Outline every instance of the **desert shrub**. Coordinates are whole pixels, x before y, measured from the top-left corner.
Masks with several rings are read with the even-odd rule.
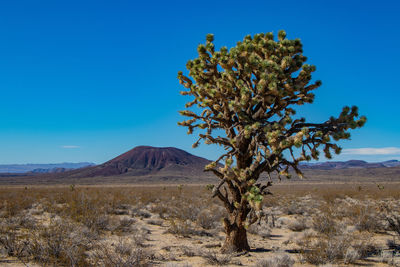
[[[333,235],[337,232],[339,227],[334,218],[330,212],[323,212],[313,217],[313,229],[322,234],[329,235]]]
[[[24,242],[21,242],[17,234],[20,228],[19,221],[17,217],[8,217],[0,220],[0,248],[3,252],[9,256],[18,256],[23,253],[26,247]]]
[[[250,225],[247,231],[249,233],[256,235],[258,235],[264,238],[269,238],[271,234],[271,230],[267,224],[265,223],[261,224],[254,224]]]
[[[350,238],[343,236],[331,236],[327,238],[321,235],[317,240],[307,240],[305,243],[305,249],[303,248],[302,252],[302,256],[303,260],[311,264],[317,265],[335,262],[337,262],[344,259],[345,253],[350,246]]]
[[[132,239],[134,244],[138,247],[143,247],[146,245],[144,244],[147,239],[148,235],[150,232],[148,229],[144,228],[134,227],[132,231],[133,232],[130,236]]]
[[[99,213],[98,212],[94,212],[90,214],[88,214],[88,216],[83,218],[81,222],[90,229],[96,232],[100,232],[103,231],[108,230],[109,222],[110,222],[110,218],[108,215]]]
[[[193,227],[190,221],[172,220],[169,221],[170,224],[167,230],[167,233],[170,233],[176,235],[186,237],[190,237],[191,235],[195,235],[198,233],[197,232]]]
[[[344,257],[344,262],[347,264],[354,263],[358,260],[361,259],[361,256],[359,251],[352,247],[349,247],[346,251]]]
[[[40,228],[29,236],[27,237],[28,245],[28,253],[32,256],[34,261],[45,264],[50,263],[57,265],[82,266],[86,266],[86,253],[92,246],[93,242],[92,238],[96,237],[89,232],[87,228],[65,221],[57,220],[50,223],[49,227],[44,227]]]
[[[204,250],[206,251],[202,251],[201,256],[205,259],[208,264],[213,265],[219,265],[217,266],[227,265],[230,263],[231,263],[233,255],[228,253],[226,254],[220,254],[213,250]]]
[[[136,244],[131,242],[120,239],[115,245],[111,245],[104,243],[101,244],[96,247],[90,256],[90,260],[93,266],[102,266],[107,267],[111,266],[120,267],[134,267],[149,266],[149,253],[141,247],[137,247]]]
[[[111,214],[118,215],[129,215],[131,207],[131,205],[119,203],[117,203],[112,206],[112,210],[110,212]]]
[[[1,220],[0,221],[0,233],[2,232],[6,232],[10,229],[15,230],[22,229],[20,228],[32,229],[36,228],[37,222],[35,218],[30,215],[23,212],[20,213],[12,217],[8,217]]]
[[[110,214],[117,215],[129,215],[130,211],[125,209],[113,209],[110,213]]]
[[[107,196],[103,196],[98,193],[94,193],[90,194],[76,190],[68,194],[69,197],[66,201],[67,205],[60,208],[56,208],[54,212],[61,215],[63,217],[71,219],[77,222],[81,223],[86,226],[93,231],[100,232],[108,229],[110,218],[106,211],[111,210],[110,205],[107,201]],[[53,209],[56,207],[51,207]]]
[[[392,251],[381,251],[380,256],[379,258],[382,263],[385,263],[389,265],[390,266],[399,266],[398,261],[396,263],[395,257],[396,255],[397,254]]]
[[[158,202],[160,203],[154,203],[156,204],[152,205],[150,209],[152,213],[158,214],[161,219],[167,219],[169,216],[169,212],[170,208],[168,204]]]
[[[284,209],[284,212],[288,215],[295,215],[295,214],[299,215],[303,215],[307,210],[305,206],[300,202],[296,200],[291,200]]]
[[[395,232],[400,239],[400,215],[395,214],[391,214],[386,217],[389,227],[389,229]]]
[[[354,212],[353,216],[350,217],[355,219],[353,221],[355,225],[357,230],[362,231],[377,232],[381,232],[384,228],[381,222],[380,217],[372,208],[367,206],[360,205],[355,207],[354,208]]]
[[[9,232],[7,231],[15,231],[19,229],[20,227],[19,221],[17,217],[8,217],[10,218],[5,218],[0,220],[0,234],[5,234]]]
[[[197,216],[196,223],[200,226],[205,229],[212,229],[219,225],[223,215],[221,211],[221,210],[215,208],[215,207],[212,209],[204,209],[199,212]]]
[[[296,220],[292,222],[288,225],[288,229],[289,229],[296,232],[300,232],[306,230],[308,228],[306,222],[304,218],[303,218]]]
[[[30,196],[26,194],[21,194],[19,195],[15,192],[11,192],[9,198],[3,201],[1,205],[1,209],[5,212],[3,212],[3,217],[13,217],[15,216],[24,210],[28,209],[33,206],[32,205],[34,202],[31,196]]]
[[[317,265],[329,263],[336,263],[342,261],[349,263],[353,263],[358,260],[373,255],[377,254],[378,251],[371,240],[369,235],[351,234],[353,235],[319,235],[315,237],[309,237],[305,240],[303,240],[301,253],[303,260],[311,264]]]
[[[172,213],[173,218],[176,218],[181,220],[185,220],[196,221],[197,218],[200,211],[200,207],[192,203],[188,204],[183,201],[181,202],[183,203],[180,202],[173,208]]]
[[[27,214],[34,215],[39,215],[43,214],[44,210],[42,204],[40,203],[34,203],[30,209],[26,211],[29,213]]]
[[[21,227],[27,229],[31,229],[31,230],[36,228],[37,226],[37,219],[35,219],[32,215],[28,214],[30,213],[26,214],[23,213],[18,219],[19,220],[18,223]]]
[[[353,238],[352,247],[357,251],[360,256],[360,258],[365,258],[370,256],[377,255],[379,254],[381,249],[377,248],[375,244],[374,243],[372,236],[369,234],[362,233],[360,234],[352,234]]]
[[[202,254],[195,250],[197,249],[193,247],[184,246],[181,247],[182,254],[189,257],[199,256]]]
[[[256,263],[255,267],[290,267],[294,265],[294,261],[289,255],[285,254],[281,255],[279,255],[272,258],[264,259],[260,260]]]
[[[151,212],[158,214],[160,218],[164,219],[168,219],[189,220],[193,222],[197,220],[199,214],[202,209],[207,206],[203,199],[194,196],[190,197],[185,197],[181,194],[173,197],[166,202],[162,203],[156,203],[150,207]]]
[[[1,234],[0,239],[0,245],[5,251],[8,256],[14,256],[19,258],[22,257],[26,256],[27,244],[28,243],[20,240],[19,240],[15,231],[12,230],[5,234]]]
[[[163,220],[159,219],[150,219],[152,220],[148,220],[147,223],[151,225],[155,225],[160,226],[163,224]]]
[[[126,232],[130,232],[132,231],[132,227],[136,221],[135,219],[131,218],[123,217],[118,221],[118,225],[117,226],[114,230],[115,231]]]
[[[146,218],[150,218],[152,215],[151,213],[146,210],[142,209],[135,209],[134,211],[133,209],[132,215],[135,216],[140,217],[142,219]]]

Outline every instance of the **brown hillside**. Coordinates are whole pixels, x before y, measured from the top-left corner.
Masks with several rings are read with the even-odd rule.
[[[138,146],[127,152],[98,166],[90,167],[71,172],[71,177],[84,177],[107,176],[123,175],[138,176],[161,173],[168,173],[176,175],[186,173],[186,174],[202,172],[205,165],[210,162],[206,159],[195,156],[183,150],[172,147],[161,148],[148,146]]]

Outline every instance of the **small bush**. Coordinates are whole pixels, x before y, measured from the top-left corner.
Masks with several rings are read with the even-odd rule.
[[[120,221],[119,219],[119,224],[115,230],[117,231],[126,232],[131,232],[133,224],[137,221],[135,219],[123,217]]]
[[[231,263],[233,255],[231,254],[219,254],[215,251],[211,250],[207,250],[202,252],[202,256],[206,261],[208,264],[221,266],[223,265],[227,265],[230,263]]]
[[[288,215],[302,215],[306,213],[307,211],[306,207],[296,200],[297,201],[293,200],[284,208],[284,212]]]
[[[333,235],[329,236],[325,235],[320,235],[315,238],[308,238],[302,243],[303,247],[302,254],[303,260],[309,263],[316,265],[331,263],[336,263],[342,261],[349,263],[353,263],[358,260],[369,256],[377,254],[377,250],[368,236],[357,234],[352,235]]]
[[[202,210],[198,215],[196,221],[198,225],[205,229],[210,229],[214,228],[215,224],[218,222],[218,218],[214,217],[212,213],[208,210],[204,209],[206,210]]]
[[[346,251],[344,257],[344,262],[347,264],[355,263],[357,260],[361,259],[362,256],[361,256],[360,252],[352,247],[349,247]]]
[[[392,214],[388,216],[387,215],[386,219],[389,225],[389,229],[395,232],[398,236],[400,239],[400,216],[396,214]]]
[[[6,234],[0,236],[0,246],[4,249],[8,256],[23,257],[26,253],[25,254],[27,247],[27,242],[24,242],[18,239],[16,233],[13,231],[11,231]]]
[[[184,255],[189,257],[200,256],[201,253],[196,253],[195,248],[186,246],[182,246],[181,249],[181,250],[183,254]]]
[[[381,217],[377,215],[373,209],[367,206],[358,206],[360,207],[355,207],[355,212],[353,216],[350,218],[353,218],[353,222],[354,222],[357,230],[362,231],[377,232],[381,232],[384,228],[381,222],[380,218]]]
[[[262,225],[257,224],[254,224],[250,225],[247,231],[247,232],[252,234],[261,236],[263,238],[269,238],[271,235],[271,229],[265,224],[260,224]]]
[[[381,251],[380,257],[380,261],[389,265],[390,266],[398,266],[400,265],[396,265],[395,257],[395,253],[392,251]]]
[[[93,252],[90,257],[91,261],[92,261],[94,266],[102,266],[106,267],[110,266],[125,267],[130,267],[134,266],[139,267],[149,266],[148,260],[150,255],[142,248],[137,246],[133,243],[120,239],[117,244],[110,246],[107,244],[100,244]]]
[[[190,221],[170,220],[170,225],[168,229],[167,228],[167,233],[170,233],[176,235],[186,237],[190,237],[191,235],[195,235],[198,233],[197,232],[193,227]]]
[[[58,220],[51,223],[49,227],[42,227],[29,238],[29,244],[28,249],[30,254],[36,262],[43,263],[52,263],[55,265],[60,265],[79,266],[86,265],[85,261],[86,257],[85,252],[91,248],[92,240],[88,240],[89,235],[84,228],[80,227],[77,225],[65,222],[65,221]]]
[[[294,221],[288,225],[288,229],[289,229],[296,232],[300,232],[306,230],[308,228],[305,220],[303,219],[298,220]]]
[[[144,228],[139,228],[137,227],[132,230],[133,234],[131,236],[135,245],[139,247],[143,247],[146,245],[144,244],[147,239],[149,232],[150,234],[149,230],[148,230]]]
[[[305,243],[306,246],[302,253],[303,260],[311,264],[317,265],[335,262],[337,262],[344,259],[345,253],[350,246],[350,239],[342,236],[338,237],[336,236],[334,237],[332,236],[324,239],[322,235],[317,241],[312,240],[308,240],[308,243]]]
[[[135,210],[133,213],[133,215],[141,218],[142,219],[146,218],[146,219],[151,217],[152,215],[151,213],[145,210],[139,209],[140,210]]]
[[[197,216],[196,223],[204,229],[208,229],[207,230],[216,228],[217,227],[221,224],[221,220],[224,216],[225,212],[221,207],[217,206],[213,206],[210,208],[202,209],[198,214]]]
[[[163,220],[157,219],[151,219],[153,220],[148,220],[147,223],[151,225],[153,225],[162,226],[163,222]]]
[[[279,255],[272,258],[266,259],[261,260],[256,263],[255,267],[289,267],[293,266],[295,261],[288,255],[286,254],[282,255]]]
[[[313,229],[322,234],[329,235],[334,235],[338,230],[338,226],[333,217],[330,213],[323,213],[318,215],[313,218]]]

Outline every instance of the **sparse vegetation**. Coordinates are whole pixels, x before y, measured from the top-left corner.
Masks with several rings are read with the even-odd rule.
[[[220,266],[227,265],[230,263],[231,263],[233,255],[228,253],[224,254],[221,254],[217,252],[214,250],[206,250],[202,252],[202,256],[206,261],[208,264]]]
[[[389,225],[389,229],[395,232],[400,239],[400,215],[396,214],[390,214],[386,217]]]
[[[102,266],[106,267],[110,266],[123,267],[141,267],[150,266],[148,262],[150,256],[143,248],[135,246],[136,244],[120,239],[116,243],[111,245],[105,244],[101,244],[96,247],[91,256],[91,260],[95,266]]]
[[[395,266],[399,261],[399,243],[397,228],[397,216],[400,204],[399,185],[391,185],[384,194],[374,186],[363,185],[363,195],[357,189],[357,185],[344,187],[327,185],[320,190],[297,183],[288,195],[285,188],[275,187],[274,195],[269,196],[262,201],[275,203],[271,206],[265,205],[262,219],[248,228],[254,242],[254,250],[247,255],[229,254],[219,254],[223,239],[223,229],[217,227],[225,211],[215,199],[204,201],[204,197],[213,193],[202,186],[186,186],[180,189],[176,186],[139,188],[135,187],[89,187],[76,185],[73,192],[69,187],[30,187],[28,195],[23,187],[0,188],[0,262],[13,260],[22,264],[36,263],[40,265],[72,266],[164,266],[168,263],[173,266],[183,266],[186,262],[194,267],[203,264],[224,265],[241,264],[247,266],[291,266],[293,260],[306,264],[361,264],[371,257],[385,264]],[[380,227],[357,227],[364,207],[376,214],[379,210]],[[303,207],[303,212],[287,213],[288,203],[297,203],[296,207]],[[182,214],[178,214],[182,201],[194,209],[193,217],[184,209]],[[283,250],[292,251],[293,255],[285,256],[280,254]],[[268,245],[273,240],[274,246]]]
[[[286,254],[282,254],[284,255],[278,255],[274,257],[267,259],[259,260],[255,266],[256,267],[289,267],[293,266],[295,261],[288,255]]]

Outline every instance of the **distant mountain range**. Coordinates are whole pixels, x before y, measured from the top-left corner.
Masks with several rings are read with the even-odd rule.
[[[42,168],[38,168],[31,171],[28,173],[58,173],[62,173],[68,171],[76,169],[74,168],[64,168],[57,167],[48,169]]]
[[[204,172],[204,168],[210,161],[204,158],[196,156],[177,148],[171,147],[164,147],[138,146],[100,165],[86,162],[78,163],[44,164],[9,165],[0,165],[0,184],[45,184],[64,183],[88,184],[117,183],[122,184],[131,183],[213,183],[219,180],[211,172]],[[303,171],[307,181],[349,181],[353,180],[366,181],[375,181],[379,179],[389,181],[400,181],[400,161],[394,160],[374,163],[358,160],[351,160],[346,162],[335,161],[316,163],[303,163],[299,166]]]
[[[25,173],[29,172],[38,173],[43,173],[60,172],[68,170],[76,169],[84,167],[92,166],[96,165],[94,163],[86,162],[81,162],[79,163],[65,163],[43,164],[0,164],[0,173]]]
[[[301,169],[312,169],[327,170],[337,169],[360,168],[376,168],[393,167],[400,166],[400,161],[396,160],[391,160],[382,162],[370,163],[360,160],[351,160],[347,161],[343,161],[345,162],[337,161],[324,162],[312,163],[304,163],[300,164]]]

